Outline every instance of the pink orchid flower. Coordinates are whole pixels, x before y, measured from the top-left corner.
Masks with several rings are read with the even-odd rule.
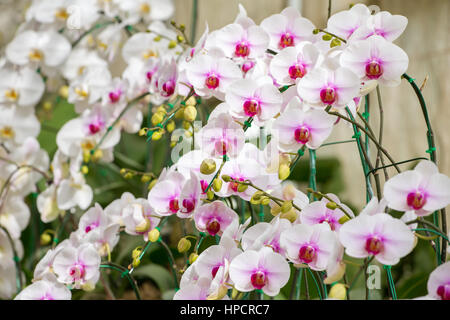
[[[385,213],[379,213],[374,215],[361,215],[345,223],[339,230],[339,238],[345,249],[346,254],[352,257],[359,258],[365,258],[373,255],[378,262],[387,265],[394,265],[398,263],[400,259],[410,253],[415,244],[415,236],[405,223],[398,219],[396,219]]]
[[[419,216],[425,216],[430,214],[435,211],[445,207],[450,203],[450,178],[443,174],[439,173],[437,166],[432,162],[428,160],[422,160],[414,169],[403,172],[393,177],[386,182],[384,186],[384,196],[390,208],[400,211],[412,211]]]
[[[235,220],[239,218],[235,211],[226,206],[222,201],[216,200],[214,202],[200,206],[196,211],[194,215],[194,219],[197,229],[202,232],[207,232],[213,236],[218,235],[222,235],[223,231]]]
[[[319,57],[319,51],[311,42],[303,42],[294,47],[287,47],[280,51],[270,62],[270,72],[279,85],[288,85],[295,84],[297,80],[302,78],[313,69],[316,64]]]
[[[310,226],[303,224],[297,224],[282,233],[280,240],[282,248],[286,251],[286,257],[292,262],[296,264],[306,264],[313,270],[320,271],[325,270],[337,246],[337,240],[333,232],[327,224],[318,224]]]
[[[265,30],[262,27],[254,25],[244,27],[242,24],[237,23],[233,23],[224,27],[218,31],[216,41],[220,42],[220,46],[224,51],[227,57],[232,58],[254,59],[263,57],[269,44],[269,36]]]
[[[407,26],[408,20],[406,17],[399,15],[393,15],[386,11],[382,11],[378,13],[369,17],[365,24],[356,30],[352,35],[349,40],[351,41],[358,40],[363,40],[368,38],[374,35],[378,35],[382,37],[391,42],[398,38],[403,32]]]
[[[450,300],[450,261],[445,263],[444,263],[439,266],[431,273],[427,284],[428,294],[430,297],[441,300]]]
[[[270,36],[270,48],[274,50],[279,50],[287,47],[291,47],[296,45],[302,41],[309,41],[313,39],[313,34],[312,32],[315,28],[312,22],[305,18],[301,17],[299,12],[294,7],[288,7],[279,14],[275,14],[265,19],[261,22],[261,26]]]
[[[381,85],[390,86],[395,86],[400,84],[402,74],[407,70],[409,61],[407,54],[401,48],[379,36],[372,36],[366,40],[362,40],[353,42],[345,49],[341,55],[340,60],[342,66],[350,69],[358,75],[362,81],[377,80]]]
[[[331,133],[335,119],[333,116],[331,116],[322,110],[311,109],[307,111],[304,111],[304,107],[298,98],[294,97],[290,102],[281,116],[276,119],[273,125],[273,130],[278,130],[277,134],[279,138],[279,148],[284,151],[289,152],[296,152],[304,145],[312,149],[318,148],[328,137]]]
[[[331,16],[328,21],[326,30],[338,36],[347,40],[357,29],[365,25],[371,14],[371,13],[367,6],[363,4],[355,4],[351,9],[339,12]]]
[[[163,216],[167,216],[178,213],[180,209],[180,196],[181,192],[185,179],[182,174],[174,171],[170,171],[172,172],[167,173],[164,178],[160,177],[160,179],[156,185],[151,189],[148,195],[148,200],[151,207],[153,207],[156,213]]]
[[[241,126],[233,120],[233,119],[228,113],[221,113],[216,117],[210,118],[206,126],[205,125],[197,135],[200,136],[201,144],[201,149],[204,153],[216,158],[226,155],[229,157],[236,157],[243,148],[245,141],[245,134]]]
[[[43,279],[35,282],[28,286],[19,293],[13,300],[71,300],[71,292],[66,286],[61,283],[59,283],[54,275],[48,272]]]
[[[226,103],[230,106],[230,110],[233,116],[240,118],[244,118],[253,117],[259,123],[263,123],[268,120],[271,119],[280,112],[282,101],[282,96],[277,87],[276,87],[271,83],[248,79],[242,79],[234,82],[230,85],[225,97]]]
[[[230,277],[233,282],[236,289],[242,292],[247,292],[255,290],[261,290],[266,294],[270,296],[276,296],[279,292],[281,288],[285,286],[289,279],[290,275],[290,271],[289,264],[282,255],[274,252],[269,248],[265,247],[258,251],[252,250],[246,251],[234,258],[230,265]]]
[[[224,100],[226,90],[232,82],[241,78],[242,78],[242,72],[236,63],[225,57],[221,49],[215,49],[206,54],[198,54],[186,65],[186,74],[189,81],[194,87],[196,94],[207,97],[214,96],[220,100]]]
[[[186,180],[180,194],[180,209],[177,214],[179,218],[187,218],[192,217],[196,210],[200,204],[200,201],[203,193],[202,190],[201,183],[199,179],[196,174],[191,171],[191,175],[190,179]]]
[[[325,107],[330,105],[337,108],[343,108],[359,94],[360,82],[359,78],[351,69],[340,67],[334,70],[321,67],[314,69],[304,77],[297,85],[298,93],[301,99],[310,104],[317,107]]]
[[[72,284],[75,288],[79,289],[85,286],[93,286],[98,281],[100,274],[99,269],[101,258],[94,246],[89,243],[84,243],[77,247],[69,245],[65,247],[57,254],[53,263],[53,268],[59,282],[67,284]]]

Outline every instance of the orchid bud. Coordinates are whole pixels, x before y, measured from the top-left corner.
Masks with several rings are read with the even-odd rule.
[[[168,48],[171,49],[175,48],[177,46],[177,42],[175,40],[171,40],[168,45]]]
[[[157,141],[157,140],[161,139],[162,135],[163,135],[162,131],[155,131],[154,133],[153,131],[152,139],[153,141]]]
[[[151,181],[148,187],[148,190],[151,190],[157,182],[159,180],[155,179],[152,181]]]
[[[205,175],[209,175],[215,172],[216,168],[216,164],[214,160],[212,159],[204,159],[201,164],[200,168],[200,172]]]
[[[211,189],[209,190],[208,190],[207,194],[207,198],[208,200],[212,200],[214,197],[214,193]]]
[[[197,115],[197,109],[193,106],[188,105],[184,110],[184,119],[189,122],[193,122],[196,119]]]
[[[137,259],[133,259],[132,265],[134,269],[135,268],[139,266],[141,261],[139,258],[135,258]]]
[[[140,135],[138,136],[145,136],[147,134],[148,130],[148,128],[142,128],[143,129],[140,129],[138,134]]]
[[[154,39],[153,37],[153,41],[158,42],[162,39],[162,37],[158,35],[158,37],[157,35]]]
[[[182,237],[178,243],[177,248],[180,254],[181,253],[186,252],[190,249],[191,245],[191,242],[187,239],[183,237],[183,239]]]
[[[174,131],[175,127],[175,123],[174,121],[170,121],[166,126],[167,131],[170,133]]]
[[[230,182],[231,181],[231,177],[228,175],[222,175],[222,180],[226,182]]]
[[[50,244],[51,240],[52,240],[50,235],[48,233],[44,232],[40,237],[40,243],[42,246],[46,246],[46,245]]]
[[[213,187],[214,191],[219,192],[221,190],[222,186],[222,180],[215,178],[217,179],[214,179],[213,183]]]
[[[289,220],[292,224],[293,223],[297,220],[298,215],[296,211],[294,210],[289,210],[288,212],[280,214],[280,218]]]
[[[147,231],[150,227],[150,220],[147,218],[144,219],[144,220],[135,227],[135,231],[141,233]]]
[[[335,202],[329,201],[331,202],[327,202],[326,207],[331,210],[334,210],[338,208],[337,204]]]
[[[185,120],[184,120],[182,124],[183,129],[188,130],[192,127],[191,126],[190,122],[189,122]],[[186,136],[189,137],[191,136]]]
[[[48,112],[49,111],[53,108],[53,106],[52,102],[48,101],[45,101],[43,104],[43,109]]]
[[[328,297],[333,299],[344,300],[346,299],[346,294],[347,290],[344,284],[338,283],[331,287]]]
[[[130,179],[133,178],[134,174],[131,172],[127,172],[123,177],[126,179]]]
[[[271,211],[270,211],[272,215],[276,216],[277,215],[281,212],[281,207],[279,205],[275,204],[271,209]]]
[[[65,99],[67,99],[69,95],[69,88],[66,84],[65,86],[61,86],[59,90],[59,95]]]
[[[288,178],[290,174],[290,170],[289,166],[285,164],[281,164],[279,167],[278,174],[278,176],[280,180],[284,180]]]
[[[135,259],[139,257],[142,252],[142,247],[139,247],[135,248],[132,252],[132,258]]]
[[[261,197],[261,204],[264,205],[268,205],[270,202],[270,198],[266,196],[262,196],[264,197]]]
[[[186,101],[186,105],[190,105],[195,106],[197,103],[196,99],[194,98],[196,97],[191,96],[193,97],[191,97]]]
[[[184,42],[185,39],[183,39],[185,38],[179,35],[177,37],[177,42],[180,43]]]
[[[292,209],[293,208],[293,204],[292,201],[286,201],[282,204],[281,208],[281,212],[284,213],[286,213]]]
[[[247,190],[248,189],[248,185],[244,184],[239,184],[238,188],[237,189],[238,192],[243,192]]]
[[[346,215],[342,216],[338,221],[340,224],[344,224],[346,222],[350,220],[350,218]]]
[[[332,39],[332,36],[328,34],[324,34],[322,37],[322,38],[324,41],[328,41]]]
[[[151,180],[151,176],[144,174],[141,178],[141,182],[146,183],[150,181]]]
[[[81,168],[81,172],[85,175],[89,172],[89,170],[87,166],[85,165],[84,164]]]
[[[158,124],[162,122],[164,118],[164,114],[161,112],[157,112],[152,115],[151,120],[152,125],[156,126]]]
[[[180,110],[176,111],[175,116],[176,119],[182,119],[184,116],[184,109],[178,109]]]
[[[93,155],[91,155],[92,161],[96,162],[96,161],[100,160],[103,156],[103,151],[99,149],[95,150],[95,151]]]
[[[332,48],[338,46],[342,45],[341,44],[341,41],[339,39],[335,38],[331,41],[330,46]]]
[[[158,240],[160,236],[160,231],[156,228],[152,230],[148,233],[148,239],[150,242],[154,242],[158,241]]]
[[[198,258],[198,254],[194,252],[192,252],[189,257],[189,259],[188,259],[190,264],[193,264],[196,260]]]
[[[318,29],[314,29],[313,32],[313,34],[317,34],[321,31]]]

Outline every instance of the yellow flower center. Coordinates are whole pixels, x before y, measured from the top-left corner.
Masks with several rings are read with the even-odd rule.
[[[140,11],[145,14],[149,14],[151,9],[149,4],[145,3],[144,3],[140,5]]]
[[[10,126],[6,126],[0,129],[0,137],[7,138],[5,139],[10,139],[14,138],[15,134],[14,130]]]
[[[41,61],[43,58],[44,54],[40,50],[36,49],[32,49],[29,54],[29,59],[32,61]]]
[[[62,9],[58,9],[55,13],[55,17],[62,20],[66,20],[69,16],[69,15],[65,8],[60,8]]]
[[[14,89],[10,89],[5,91],[5,96],[8,100],[13,101],[11,102],[17,101],[18,97],[19,97],[19,93]]]

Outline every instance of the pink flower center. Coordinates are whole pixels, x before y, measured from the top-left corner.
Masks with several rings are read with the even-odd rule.
[[[45,293],[39,300],[55,300],[49,293]]]
[[[201,180],[200,182],[201,188],[203,193],[205,193],[207,188],[208,188],[209,183],[205,180]]]
[[[217,234],[220,230],[220,225],[219,221],[215,218],[213,218],[209,220],[206,226],[206,228],[209,234],[213,236]]]
[[[162,94],[164,97],[168,97],[172,95],[174,92],[175,88],[175,84],[173,80],[170,80],[166,82],[162,85]]]
[[[297,64],[290,66],[289,69],[290,70],[288,70],[290,78],[294,80],[298,78],[303,78],[306,73],[306,69],[303,65]]]
[[[189,213],[193,211],[195,207],[195,200],[188,199],[184,199],[182,203],[184,208],[186,209],[186,213]]]
[[[329,105],[333,104],[336,100],[337,96],[336,90],[334,88],[328,87],[326,88],[325,88],[320,91],[320,95],[321,101],[325,104]]]
[[[218,77],[214,74],[210,74],[206,79],[205,81],[205,85],[210,89],[216,89],[219,85],[220,81]]]
[[[383,73],[383,69],[379,62],[375,60],[372,60],[370,63],[366,64],[365,70],[366,72],[366,76],[370,79],[378,79]]]
[[[118,91],[113,91],[109,93],[109,98],[112,104],[113,103],[117,103],[119,101],[122,94],[122,91],[120,90],[116,90]]]
[[[268,280],[265,273],[262,271],[258,270],[251,275],[251,282],[254,288],[258,289],[262,289],[267,283]]]
[[[422,208],[426,203],[426,195],[423,193],[419,191],[414,191],[416,192],[412,192],[407,195],[407,202],[408,206],[414,208],[412,209],[418,210]]]
[[[440,296],[442,300],[450,300],[450,283],[446,283],[448,284],[441,285],[438,287],[437,292],[438,296]]]
[[[212,271],[211,272],[213,278],[215,277],[220,267],[220,265],[218,266],[213,267]]]
[[[304,245],[300,248],[299,253],[299,258],[301,262],[305,263],[309,263],[313,261],[316,257],[316,250],[313,246],[309,245]]]
[[[177,213],[179,209],[179,206],[178,199],[173,199],[169,201],[169,210],[173,213]]]
[[[95,134],[100,131],[102,127],[101,123],[93,123],[89,124],[89,131],[91,135]]]
[[[336,221],[334,219],[327,216],[328,217],[323,218],[318,222],[320,223],[324,223],[324,222],[328,223],[332,231],[334,231],[336,228]]]
[[[245,57],[249,55],[250,51],[250,49],[247,42],[243,41],[242,41],[236,45],[235,50],[235,55],[238,57]]]
[[[243,63],[242,67],[242,71],[246,73],[251,69],[254,67],[255,63],[252,61],[248,61],[244,63]]]
[[[78,264],[73,265],[69,270],[69,273],[72,278],[77,280],[83,278],[85,274],[85,269],[84,265],[83,265],[76,263]]]
[[[305,144],[309,141],[311,137],[311,133],[308,127],[304,126],[300,126],[302,127],[296,129],[294,133],[295,140],[300,143]]]
[[[381,239],[375,236],[372,236],[366,240],[365,248],[367,252],[371,254],[376,255],[382,251],[383,249],[383,243]]]
[[[216,151],[219,155],[224,155],[226,154],[228,149],[228,145],[225,141],[221,140],[217,141],[216,141],[214,146]]]
[[[236,181],[231,181],[229,184],[230,188],[235,192],[238,192],[239,183],[235,182]],[[232,179],[240,181],[243,181],[246,180],[240,177],[232,177]]]
[[[294,37],[288,32],[285,33],[281,35],[279,45],[280,48],[284,48],[292,46],[294,46]]]
[[[247,116],[253,116],[259,113],[260,109],[260,105],[258,101],[254,99],[248,99],[250,100],[246,100],[243,105],[244,111]]]

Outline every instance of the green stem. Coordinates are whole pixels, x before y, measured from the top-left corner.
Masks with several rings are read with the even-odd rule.
[[[193,0],[192,14],[191,27],[191,36],[190,34],[191,43],[194,44],[195,42],[197,27],[198,8],[198,0]]]
[[[427,134],[428,150],[425,151],[430,154],[430,160],[435,163],[437,162],[436,149],[435,141],[434,140],[434,136],[425,101],[420,89],[415,82],[414,79],[405,73],[401,76],[409,82],[413,89],[418,99],[424,118],[427,128]],[[447,247],[447,243],[445,242],[442,243],[442,248],[441,253],[439,256],[440,245],[439,241],[436,241],[437,255],[437,261],[439,266],[443,261],[446,261]],[[447,231],[447,227],[446,218],[445,208],[440,210],[441,216],[442,227],[445,232]],[[439,227],[438,211],[433,213],[433,219],[436,226]]]
[[[122,277],[126,276],[129,281],[129,282],[132,287],[134,292],[137,299],[137,300],[141,300],[141,298],[138,286],[136,281],[130,274],[128,269],[124,267],[114,263],[110,262],[103,262],[100,266],[100,268],[106,268],[121,272],[121,277]]]

